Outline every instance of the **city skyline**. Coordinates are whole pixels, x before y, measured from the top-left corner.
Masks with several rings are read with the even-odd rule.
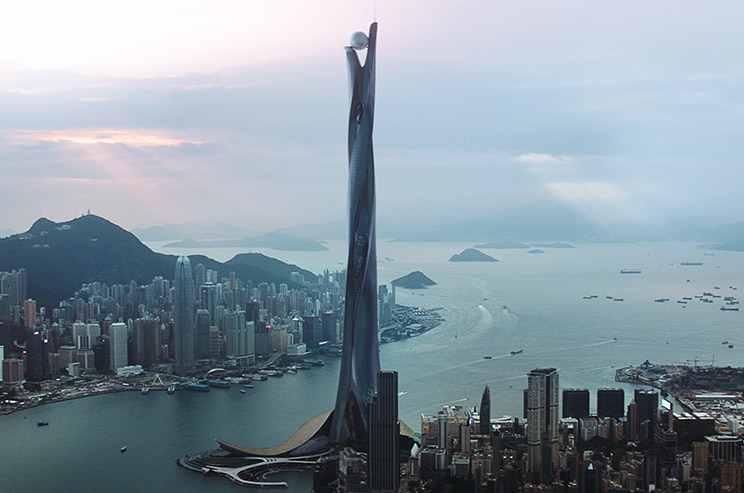
[[[423,223],[491,213],[501,215],[527,205],[562,204],[593,220],[652,224],[672,220],[723,223],[744,219],[744,206],[737,198],[742,107],[739,90],[744,74],[729,54],[742,44],[737,28],[742,6],[717,2],[714,7],[678,2],[561,2],[405,2],[216,2],[205,8],[193,3],[110,3],[95,6],[73,1],[62,6],[43,1],[11,6],[0,23],[0,40],[7,49],[0,58],[0,100],[6,110],[0,118],[0,155],[7,167],[6,179],[15,184],[6,196],[3,228],[23,232],[38,216],[63,221],[89,210],[130,228],[236,217],[237,226],[265,230],[326,221],[343,221],[343,194],[322,191],[344,189],[344,149],[337,115],[346,113],[343,83],[345,67],[337,59],[351,26],[365,26],[373,16],[386,27],[381,49],[388,61],[377,81],[382,103],[376,114],[381,127],[376,136],[380,189],[378,217]],[[237,210],[250,211],[243,218],[231,213]]]

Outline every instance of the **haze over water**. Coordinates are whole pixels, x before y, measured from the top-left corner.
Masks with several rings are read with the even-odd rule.
[[[472,245],[461,243],[401,243],[378,240],[378,281],[382,285],[417,269],[439,284],[423,290],[397,290],[397,303],[428,308],[439,307],[446,323],[419,337],[380,346],[382,368],[399,371],[400,419],[418,431],[420,413],[434,413],[444,404],[477,406],[485,383],[491,388],[493,418],[505,414],[520,416],[527,372],[533,368],[551,366],[559,369],[561,387],[587,387],[592,395],[590,408],[594,410],[597,387],[624,387],[629,402],[633,386],[614,383],[614,368],[649,361],[660,364],[699,360],[699,364],[742,366],[744,312],[719,310],[724,296],[739,296],[744,287],[743,253],[700,249],[692,243],[579,244],[573,249],[543,248],[544,254],[530,254],[525,250],[481,250],[500,260],[494,263],[452,263],[446,259]],[[214,389],[208,394],[178,392],[173,397],[157,392],[145,397],[136,392],[109,395],[43,406],[0,418],[0,477],[9,478],[10,491],[19,491],[24,485],[37,484],[39,491],[68,491],[83,485],[89,489],[104,488],[108,491],[240,491],[225,479],[205,478],[177,467],[174,460],[186,453],[215,448],[214,437],[257,446],[273,445],[286,439],[304,420],[334,404],[339,358],[327,357],[325,367],[259,383],[243,395],[236,389]],[[268,250],[262,253],[316,272],[345,268],[345,241],[336,241],[327,252],[283,252]],[[225,261],[238,251],[211,249],[198,252]],[[722,296],[713,303],[702,303],[694,297],[706,291]],[[165,253],[182,254],[198,253],[150,245]],[[620,269],[642,269],[642,274],[620,274]],[[49,420],[50,426],[37,428],[36,420]],[[698,266],[680,266],[680,262],[703,262]],[[693,297],[686,305],[675,302],[683,297]],[[668,303],[653,302],[658,298],[670,298]],[[122,445],[128,445],[127,453],[118,452]],[[521,355],[508,354],[522,348]],[[734,348],[721,344],[726,339]]]

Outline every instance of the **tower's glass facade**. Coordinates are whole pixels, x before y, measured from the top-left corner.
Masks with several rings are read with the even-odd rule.
[[[374,116],[375,88],[375,66],[377,23],[372,23],[367,37],[362,33],[355,33],[352,39],[353,46],[346,47],[351,95],[348,129],[349,190],[349,214],[347,277],[344,314],[343,351],[337,396],[329,438],[332,443],[367,442],[368,421],[367,404],[375,393],[377,373],[380,369],[378,342],[376,253],[375,232],[375,187],[372,136]],[[364,66],[360,61],[356,50],[367,49]]]

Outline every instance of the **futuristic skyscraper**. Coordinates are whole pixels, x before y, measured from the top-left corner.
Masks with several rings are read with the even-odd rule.
[[[175,372],[182,375],[193,369],[195,363],[194,328],[194,285],[189,257],[180,256],[176,262],[174,289],[174,314]]]
[[[290,461],[329,453],[335,445],[360,445],[365,449],[369,442],[370,408],[377,409],[375,427],[383,426],[388,433],[392,426],[397,426],[397,374],[387,372],[381,377],[382,395],[376,400],[378,376],[380,369],[378,339],[375,225],[375,188],[372,137],[374,115],[375,55],[377,24],[373,22],[368,33],[358,32],[352,35],[351,46],[345,47],[350,78],[351,96],[348,125],[349,209],[348,253],[345,298],[343,343],[340,373],[335,407],[310,418],[288,439],[275,447],[259,448],[248,447],[218,439],[219,447],[233,457],[241,456],[266,459],[279,457]],[[198,471],[210,470],[217,465],[224,465],[222,455],[206,453],[186,456],[178,464]],[[397,440],[392,439],[385,443],[378,441],[372,448],[393,444],[397,448]],[[364,65],[360,62],[357,52],[367,49]],[[385,449],[385,456],[392,455]]]
[[[347,280],[345,297],[343,351],[337,396],[329,437],[331,443],[343,443],[351,441],[366,442],[369,424],[367,406],[376,391],[376,381],[380,366],[378,345],[376,248],[375,233],[375,185],[372,137],[374,117],[375,87],[375,67],[377,22],[370,25],[369,36],[361,32],[354,33],[351,40],[352,46],[345,47],[348,66],[351,96],[348,123],[348,159],[349,163],[348,218],[349,223],[348,242]],[[360,62],[357,52],[366,48],[367,52],[364,66]]]

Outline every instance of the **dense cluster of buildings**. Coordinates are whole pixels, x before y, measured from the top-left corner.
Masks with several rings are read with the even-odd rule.
[[[459,406],[445,406],[435,415],[422,415],[420,446],[402,467],[402,491],[430,491],[426,486],[442,482],[460,486],[450,491],[501,492],[547,491],[585,493],[629,492],[663,490],[667,492],[742,492],[744,443],[739,435],[719,426],[715,417],[705,412],[673,412],[673,404],[651,388],[637,388],[627,408],[623,389],[597,389],[595,413],[589,413],[589,389],[559,389],[557,369],[551,368],[536,368],[527,375],[528,385],[524,392],[524,413],[522,418],[491,419],[490,414],[490,391],[485,387],[480,408],[467,409]]]
[[[179,257],[173,280],[156,277],[148,285],[139,285],[133,281],[127,284],[108,285],[98,282],[83,285],[71,298],[62,301],[54,308],[39,307],[27,295],[26,270],[22,268],[9,272],[0,272],[0,330],[6,343],[0,358],[3,362],[2,382],[5,391],[65,375],[75,376],[87,372],[116,374],[135,364],[153,370],[188,375],[206,361],[221,361],[237,365],[250,365],[259,357],[280,351],[298,355],[323,346],[330,352],[338,351],[345,283],[345,272],[324,273],[313,279],[306,279],[299,273],[293,274],[289,282],[277,285],[264,282],[241,281],[232,271],[226,278],[200,264],[192,267],[187,257]],[[379,292],[379,320],[388,324],[393,318],[394,293],[381,285]]]

